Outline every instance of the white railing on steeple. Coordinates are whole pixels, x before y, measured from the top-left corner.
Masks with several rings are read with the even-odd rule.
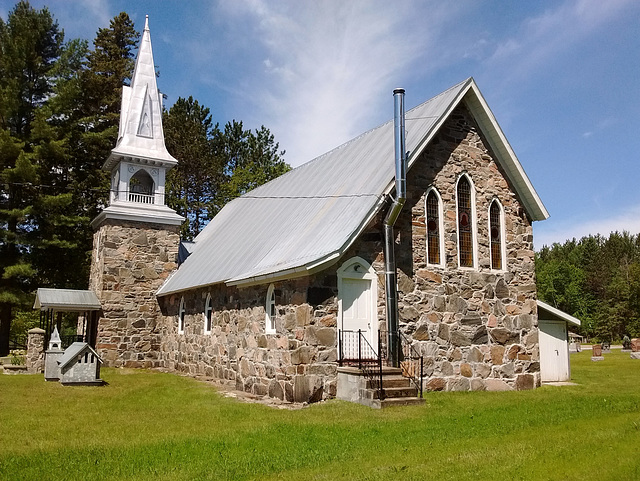
[[[155,204],[155,195],[136,193],[129,192],[128,197],[129,202],[147,204]]]

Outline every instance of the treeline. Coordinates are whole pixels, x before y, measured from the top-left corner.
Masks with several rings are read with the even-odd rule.
[[[93,234],[90,222],[108,202],[109,175],[100,168],[115,145],[118,130],[122,85],[129,83],[133,72],[135,53],[140,35],[129,16],[123,12],[113,18],[108,27],[98,29],[91,50],[86,39],[65,39],[63,30],[47,8],[36,10],[27,1],[20,1],[0,23],[0,356],[7,353],[12,319],[21,319],[30,312],[36,287],[87,288]],[[187,218],[182,230],[183,237],[190,239],[232,198],[289,170],[271,133],[264,127],[255,131],[245,130],[241,122],[231,121],[223,128],[214,123],[208,109],[190,97],[178,99],[169,111],[163,113],[167,148],[179,161],[179,166],[171,171],[167,180],[167,204]]]
[[[582,326],[578,330],[581,334],[601,340],[619,340],[625,335],[632,337],[640,337],[640,235],[614,232],[608,238],[599,235],[584,237],[578,241],[574,239],[563,244],[554,244],[550,247],[545,246],[536,256],[536,267],[538,298],[582,320]]]

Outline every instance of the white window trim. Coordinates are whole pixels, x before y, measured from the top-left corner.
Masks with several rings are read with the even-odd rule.
[[[425,244],[426,256],[426,265],[433,266],[444,268],[445,267],[444,238],[444,223],[443,202],[439,192],[435,187],[431,186],[426,190],[424,210],[425,214],[426,240]],[[431,192],[435,194],[438,201],[438,210],[439,232],[439,263],[434,264],[429,262],[428,243],[428,228],[427,205],[427,199]]]
[[[213,325],[213,309],[211,303],[211,296],[208,292],[205,304],[203,314],[203,330],[204,334],[211,334]],[[207,329],[207,323],[208,319],[207,319],[209,312],[211,316],[211,321],[209,325],[209,329]]]
[[[498,198],[494,198],[490,203],[487,211],[489,243],[490,268],[494,271],[499,272],[503,272],[507,271],[506,242],[505,215],[504,207]],[[491,242],[491,218],[490,214],[491,208],[494,202],[497,204],[500,212],[500,224],[501,246],[501,251],[502,261],[500,269],[493,269]]]
[[[270,334],[276,334],[276,321],[277,315],[272,317],[270,314],[271,310],[271,306],[273,305],[275,311],[275,299],[274,290],[275,292],[274,284],[270,284],[267,291],[265,306],[265,333]]]
[[[186,322],[186,311],[185,306],[184,297],[181,297],[180,305],[178,313],[178,334],[184,334]]]
[[[477,270],[478,262],[478,246],[477,223],[476,200],[476,192],[475,185],[467,172],[462,172],[456,181],[455,188],[456,210],[456,245],[458,268],[463,269],[470,269]],[[460,265],[460,255],[459,234],[460,230],[459,221],[458,194],[458,184],[463,177],[466,177],[470,185],[471,203],[472,231],[472,243],[473,265],[470,267]]]

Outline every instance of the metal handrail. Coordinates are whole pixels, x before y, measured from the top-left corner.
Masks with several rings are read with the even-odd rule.
[[[383,400],[385,397],[382,378],[382,357],[380,354],[381,350],[376,351],[366,338],[364,332],[360,329],[357,331],[351,331],[339,330],[339,365],[348,364],[357,364],[358,368],[362,371],[370,382],[372,388],[378,392],[379,399]],[[357,333],[357,357],[345,356],[345,333],[347,338],[353,338]],[[378,346],[381,347],[381,334],[378,330]],[[352,340],[348,345],[353,350]]]
[[[403,376],[408,377],[418,390],[419,392],[419,396],[421,399],[423,392],[423,357],[414,347],[408,337],[407,337],[398,329],[398,341],[401,345],[399,352],[402,357],[401,364],[407,360],[412,364],[405,364],[403,370]],[[413,361],[418,359],[419,363],[419,377],[415,374],[413,367],[414,366]]]

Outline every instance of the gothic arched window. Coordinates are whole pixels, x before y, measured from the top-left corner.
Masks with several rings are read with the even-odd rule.
[[[212,305],[211,296],[212,295],[208,294],[205,302],[204,315],[204,330],[205,334],[211,333],[212,327],[212,316],[213,312]]]
[[[427,193],[425,207],[426,217],[426,229],[427,237],[426,241],[427,253],[427,263],[434,265],[443,265],[443,226],[442,203],[440,196],[435,188],[430,188]]]
[[[178,316],[178,334],[183,334],[185,329],[185,319],[186,313],[184,297],[182,297],[180,303],[179,311]]]
[[[460,267],[475,267],[475,258],[474,254],[475,248],[475,243],[474,232],[475,226],[474,203],[474,190],[470,178],[465,174],[459,178],[456,190],[457,200],[458,245],[458,258]]]
[[[504,224],[503,219],[503,210],[500,202],[495,198],[490,205],[489,214],[489,236],[490,244],[491,268],[499,270],[504,269],[504,239],[503,228]]]
[[[272,283],[268,288],[267,293],[265,307],[266,316],[265,317],[266,324],[265,333],[276,333],[276,298],[274,286]]]

